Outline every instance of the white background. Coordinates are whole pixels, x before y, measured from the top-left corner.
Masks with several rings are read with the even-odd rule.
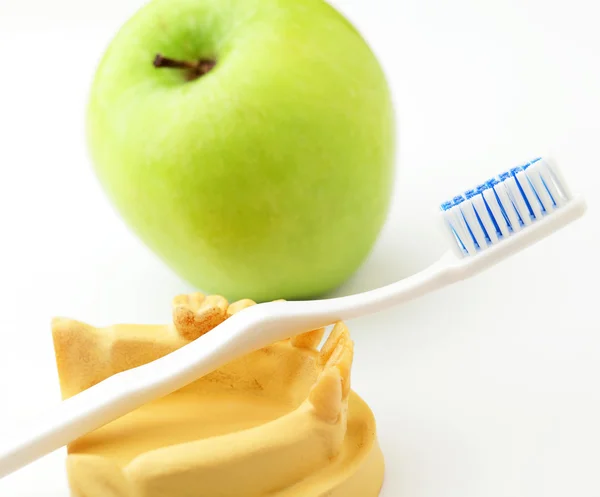
[[[452,0],[338,0],[333,2],[358,25],[380,58],[391,82],[398,110],[400,175],[390,220],[369,261],[339,293],[346,294],[392,282],[425,266],[443,252],[446,244],[434,221],[438,202],[491,175],[541,153],[550,152],[558,159],[575,188],[589,197],[590,209],[584,220],[479,277],[400,308],[349,323],[357,345],[353,385],[375,410],[388,468],[382,497],[600,496],[600,360],[600,321],[597,301],[599,218],[596,210],[600,181],[597,141],[600,137],[600,36],[597,1],[589,0]],[[129,233],[104,197],[92,173],[84,144],[83,117],[88,88],[97,60],[117,28],[138,8],[140,0],[0,0],[0,377],[0,437],[13,429],[11,423],[49,408],[59,400],[49,324],[52,315],[65,315],[100,325],[116,322],[167,322],[171,296],[190,290]],[[61,450],[0,482],[1,497],[68,497]]]

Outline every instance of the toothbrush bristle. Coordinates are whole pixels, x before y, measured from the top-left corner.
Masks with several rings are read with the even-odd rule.
[[[570,193],[555,162],[539,157],[530,162],[503,172],[441,204],[441,208],[448,231],[453,240],[453,247],[459,256],[472,256],[526,228],[543,218],[550,215],[570,200]]]

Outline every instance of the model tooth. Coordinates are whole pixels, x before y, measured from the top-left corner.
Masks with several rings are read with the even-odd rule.
[[[340,340],[337,346],[325,367],[328,368],[335,368],[339,371],[342,383],[342,393],[344,399],[348,398],[351,388],[351,370],[353,358],[354,344],[349,338]]]
[[[337,422],[341,413],[343,405],[342,395],[342,382],[338,368],[326,368],[319,376],[315,384],[311,390],[308,398],[314,409],[317,416],[328,423],[333,423]]]
[[[335,324],[333,329],[325,343],[321,349],[319,357],[319,364],[322,365],[326,364],[340,341],[349,339],[349,333],[347,328],[343,322],[339,322]]]
[[[206,297],[203,293],[199,292],[194,292],[196,293],[177,295],[173,300],[173,307],[178,306],[188,306],[194,310],[197,310],[205,299]]]
[[[321,328],[304,333],[300,334],[291,338],[291,344],[295,347],[305,349],[316,349],[323,337],[325,332],[325,328]]]
[[[227,312],[227,316],[229,317],[236,313],[241,311],[256,304],[257,303],[250,299],[244,299],[233,303],[228,306]]]
[[[223,322],[227,317],[228,302],[224,297],[216,295],[205,296],[199,293],[190,295],[187,299],[183,296],[176,297],[173,302],[173,320],[175,327],[180,335],[187,340],[194,340],[211,330]]]

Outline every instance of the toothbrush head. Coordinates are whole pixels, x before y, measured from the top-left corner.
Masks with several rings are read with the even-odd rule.
[[[585,202],[573,196],[556,163],[551,159],[539,157],[529,162],[501,173],[454,198],[441,204],[442,214],[455,254],[461,258],[474,256],[517,238],[525,244],[530,244],[580,216],[585,210]]]

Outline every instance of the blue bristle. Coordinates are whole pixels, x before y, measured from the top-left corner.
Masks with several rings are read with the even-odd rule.
[[[502,182],[510,178],[510,172],[503,172],[498,175],[499,181]]]
[[[545,208],[541,199],[534,185],[531,181],[528,176],[526,178],[531,188],[535,195],[539,205],[542,212],[542,213],[546,213],[546,208]]]
[[[464,253],[468,253],[466,247],[458,234],[453,227],[451,230],[459,244],[461,248]]]
[[[546,213],[547,211],[543,204],[539,195],[536,189],[531,181],[529,181],[530,184],[535,194],[540,206],[543,213]],[[524,170],[526,170],[531,166],[541,160],[541,157],[537,157],[524,166],[523,167]],[[540,175],[540,179],[544,185],[545,189],[548,190],[547,186],[544,182],[542,177]],[[553,199],[551,194],[548,192],[551,199],[554,204],[554,199]]]
[[[486,199],[483,195],[483,192],[490,189],[489,182],[485,183],[487,184],[482,184],[477,186],[477,192],[482,195],[483,200],[490,219],[491,219],[494,226],[496,232],[499,237],[503,236],[502,235],[500,228],[490,207]]]
[[[451,209],[456,205],[458,205],[464,201],[464,198],[461,196],[455,196],[452,201],[446,201],[442,203],[440,207],[442,211],[447,211]],[[463,253],[468,254],[466,247],[458,234],[454,228],[451,225],[450,228],[461,249]]]
[[[479,214],[476,208],[473,205],[473,209],[477,219],[484,234],[488,242],[491,242],[491,239],[484,224],[483,223]]]
[[[485,185],[480,185],[474,189],[467,190],[464,194],[468,201],[469,200],[477,196],[477,195],[481,195],[481,192],[486,189]],[[473,209],[477,219],[482,229],[487,240],[491,241],[488,233],[475,206],[473,204]]]
[[[463,213],[462,215],[463,219],[475,246],[478,249],[480,249],[480,247],[477,241],[467,220],[464,215]]]
[[[507,178],[501,179],[502,175],[508,175],[505,177],[509,177],[508,173],[502,173],[498,177],[500,179],[493,178],[487,181],[488,186],[493,189],[496,200],[500,208],[502,215],[509,230],[513,232],[513,228],[504,206],[494,187],[500,183],[500,181],[503,181]]]

